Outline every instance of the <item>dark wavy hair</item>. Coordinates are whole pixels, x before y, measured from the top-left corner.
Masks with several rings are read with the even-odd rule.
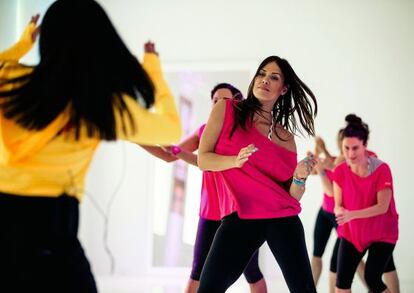
[[[279,97],[276,102],[273,109],[273,120],[283,126],[283,128],[294,134],[298,132],[302,133],[297,120],[308,135],[315,136],[314,123],[314,118],[317,113],[317,104],[315,96],[305,83],[300,80],[288,62],[288,61],[277,56],[269,56],[261,62],[249,86],[248,91],[247,98],[239,103],[235,104],[235,121],[231,133],[232,135],[238,126],[246,130],[247,122],[252,123],[255,112],[261,114],[261,102],[253,95],[253,89],[255,80],[262,68],[271,62],[275,62],[280,68],[284,78],[284,83],[287,88],[287,92]],[[280,136],[276,133],[281,140]]]
[[[343,138],[348,137],[355,137],[362,141],[364,145],[366,145],[369,138],[369,128],[367,124],[363,122],[361,118],[354,114],[348,114],[345,118],[345,120],[347,124],[342,133]]]
[[[122,95],[126,94],[134,98],[148,108],[154,103],[154,86],[151,80],[136,58],[132,55],[118,34],[107,15],[100,5],[92,0],[57,0],[48,9],[41,24],[41,31],[39,43],[40,61],[30,74],[18,78],[2,81],[2,84],[20,84],[12,90],[0,92],[1,102],[0,104],[6,118],[12,119],[25,128],[33,130],[41,130],[53,121],[66,107],[70,105],[71,117],[68,127],[75,129],[77,139],[82,125],[86,125],[88,136],[92,136],[107,140],[116,140],[115,110],[124,115],[133,123],[131,114],[128,110]]]
[[[211,99],[213,99],[213,97],[216,91],[220,89],[229,89],[231,92],[233,96],[233,99],[239,101],[243,100],[243,95],[239,89],[228,83],[218,83],[211,91]]]

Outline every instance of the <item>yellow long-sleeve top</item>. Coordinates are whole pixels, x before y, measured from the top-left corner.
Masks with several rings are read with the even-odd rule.
[[[56,197],[65,193],[82,200],[85,176],[97,147],[101,141],[97,138],[88,138],[85,131],[81,128],[81,138],[77,141],[72,133],[59,134],[70,119],[69,105],[55,120],[42,130],[31,131],[21,127],[12,120],[5,118],[0,108],[0,192],[23,196],[43,196]],[[175,106],[174,99],[163,77],[159,60],[157,54],[147,53],[144,57],[143,65],[155,85],[155,101],[153,109],[149,111],[136,102],[133,98],[127,95],[123,97],[135,123],[135,133],[126,113],[122,115],[115,111],[118,138],[145,145],[164,144],[172,144],[180,139],[181,131],[180,119]],[[17,61],[30,50],[33,44],[31,34],[35,28],[34,24],[30,24],[17,44],[0,54],[0,81],[18,77],[31,72],[32,68],[20,65]],[[122,129],[122,120],[127,129],[125,134]]]

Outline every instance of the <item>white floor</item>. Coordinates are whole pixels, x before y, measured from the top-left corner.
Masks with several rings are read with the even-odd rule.
[[[186,280],[184,277],[164,277],[154,277],[143,279],[138,279],[122,277],[97,277],[97,281],[100,293],[183,293]],[[267,278],[268,292],[289,293],[283,279],[275,278],[271,279]],[[249,293],[248,285],[245,280],[241,278],[226,292],[231,293]],[[401,293],[407,293],[414,292],[414,283],[401,281]],[[362,293],[367,291],[358,280],[355,280],[352,288],[354,293]],[[327,279],[322,278],[318,287],[318,293],[328,293]]]

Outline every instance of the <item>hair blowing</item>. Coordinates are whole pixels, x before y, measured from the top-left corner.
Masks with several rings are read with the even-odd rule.
[[[253,95],[253,89],[255,80],[262,68],[271,62],[275,62],[281,70],[287,90],[286,94],[279,96],[273,108],[273,118],[275,122],[283,126],[283,128],[294,134],[302,133],[299,124],[308,135],[315,135],[314,124],[314,118],[317,113],[317,104],[316,99],[313,93],[308,87],[296,74],[288,61],[277,56],[269,56],[261,62],[249,86],[248,91],[247,98],[239,103],[235,104],[235,121],[232,129],[231,136],[238,126],[245,130],[248,122],[252,124],[255,113],[261,113],[261,102]]]
[[[116,140],[116,132],[115,111],[119,111],[133,123],[131,114],[128,110],[123,97],[124,93],[131,96],[148,108],[154,103],[154,87],[149,77],[138,61],[130,52],[119,36],[107,15],[98,3],[92,0],[58,0],[49,7],[42,21],[39,43],[40,61],[38,65],[34,67],[32,72],[22,77],[0,82],[4,84],[15,84],[12,90],[0,92],[0,105],[6,118],[15,120],[22,127],[33,130],[41,130],[53,121],[66,107],[70,107],[71,118],[68,127],[74,129],[78,139],[81,126],[86,125],[88,137],[97,136],[102,139],[109,140]]]

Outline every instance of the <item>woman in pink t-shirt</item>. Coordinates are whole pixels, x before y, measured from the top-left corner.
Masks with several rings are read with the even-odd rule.
[[[333,157],[326,148],[323,140],[319,137],[315,138],[315,151],[314,155],[318,162],[315,168],[320,178],[324,193],[322,205],[318,213],[314,231],[314,243],[313,256],[311,261],[312,271],[315,283],[317,286],[322,269],[322,256],[330,236],[331,231],[337,227],[336,217],[334,213],[333,176],[333,172],[334,168],[345,160],[342,151],[343,128],[338,131],[337,141],[340,152],[339,157]],[[398,275],[394,263],[392,256],[384,270],[383,278],[385,283],[392,293],[399,293],[399,284]],[[337,238],[331,256],[329,278],[329,292],[335,292],[337,265],[337,258],[340,238]],[[364,276],[365,270],[365,263],[362,259],[357,268],[357,273],[364,285],[367,286]],[[368,155],[377,158],[377,156],[374,152],[367,150]],[[324,158],[319,160],[319,154],[323,154]]]
[[[227,212],[220,207],[225,207],[229,205],[218,200],[225,198],[217,196],[222,187],[217,186],[214,172],[204,171],[202,179],[202,185],[198,227],[194,247],[194,254],[191,273],[184,293],[195,293],[199,286],[200,276],[206,259],[216,232],[221,223],[221,216]],[[199,142],[205,127],[204,123],[194,132],[177,145],[169,147],[163,147],[141,146],[146,150],[155,156],[167,162],[172,162],[180,159],[197,167],[197,155],[193,153],[199,146]],[[267,288],[266,283],[258,264],[258,256],[259,250],[256,250],[251,257],[243,272],[246,279],[249,284],[251,292],[258,293],[267,293]],[[231,84],[225,83],[219,83],[211,90],[211,101],[213,106],[220,100],[234,100],[239,101],[243,100],[243,96],[241,92]]]
[[[200,142],[198,161],[201,170],[216,171],[216,178],[223,190],[219,195],[228,205],[226,209],[227,213],[218,229],[201,275],[199,293],[224,292],[237,280],[252,255],[266,240],[280,267],[291,292],[316,292],[306,248],[303,227],[298,216],[301,209],[299,201],[305,190],[305,181],[316,163],[312,157],[308,157],[298,163],[294,135],[300,125],[309,136],[314,134],[313,118],[316,113],[316,100],[310,89],[301,81],[287,61],[277,56],[270,56],[261,63],[249,87],[247,99],[240,102],[226,101],[219,101],[213,109]]]
[[[335,212],[338,225],[338,234],[341,239],[338,252],[337,279],[336,284],[336,292],[351,292],[351,285],[357,266],[364,255],[368,250],[368,256],[365,268],[365,280],[371,292],[390,292],[382,280],[382,275],[386,266],[389,261],[398,238],[398,216],[395,205],[393,191],[393,183],[391,171],[387,164],[374,157],[369,155],[366,148],[369,134],[368,125],[362,122],[361,118],[351,113],[345,118],[348,124],[343,131],[342,149],[346,161],[336,167],[334,174],[334,184]]]

